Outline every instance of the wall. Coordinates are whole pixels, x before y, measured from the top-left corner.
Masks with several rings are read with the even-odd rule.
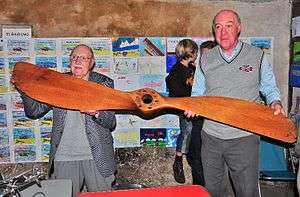
[[[77,0],[51,0],[47,1],[41,0],[2,0],[0,3],[0,24],[27,24],[32,25],[34,37],[63,37],[122,36],[211,36],[211,22],[213,17],[219,9],[234,9],[240,14],[243,24],[243,28],[241,36],[263,36],[274,37],[274,69],[282,95],[284,105],[287,106],[288,90],[288,76],[291,6],[290,0],[246,1],[172,0],[154,0],[150,1],[144,0],[126,0],[122,1],[116,0],[87,0],[83,1]],[[144,149],[132,149],[128,151],[119,150],[117,154],[120,159],[125,154],[129,154],[132,160],[128,161],[120,160],[119,165],[119,174],[123,181],[145,183],[150,186],[158,186],[175,184],[172,178],[171,168],[173,160],[174,150],[168,149],[161,150],[159,149],[148,150]],[[25,165],[4,165],[0,166],[7,174],[15,172]],[[136,174],[137,170],[142,170],[143,174]],[[29,163],[24,167],[31,167]]]
[[[220,9],[234,9],[240,14],[243,24],[243,30],[241,36],[270,36],[275,38],[274,63],[274,68],[283,97],[284,104],[287,105],[288,86],[288,80],[289,48],[291,4],[288,0],[262,1],[211,1],[189,0],[154,0],[150,1],[142,0],[127,0],[123,1],[113,0],[108,1],[100,0],[73,1],[69,0],[52,0],[48,1],[38,0],[4,0],[0,2],[0,24],[28,24],[33,26],[33,37],[46,37],[107,36],[107,37],[116,36],[211,36],[211,21],[216,12]]]

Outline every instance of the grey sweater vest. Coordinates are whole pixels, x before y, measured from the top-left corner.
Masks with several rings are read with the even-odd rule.
[[[235,98],[252,101],[259,99],[260,68],[262,59],[263,51],[256,47],[243,43],[241,49],[237,55],[229,62],[224,59],[219,51],[219,47],[215,47],[203,56],[201,60],[201,67],[205,78],[206,90],[205,95],[212,96],[222,96]],[[210,120],[205,120],[203,127],[203,131],[215,137],[222,139],[231,139],[244,137],[252,134],[249,132]],[[247,110],[246,108],[241,110]]]

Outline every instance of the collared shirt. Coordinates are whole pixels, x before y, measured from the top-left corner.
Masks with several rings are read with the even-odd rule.
[[[260,88],[260,92],[265,96],[267,104],[271,104],[273,101],[277,100],[281,100],[280,97],[280,92],[276,84],[275,76],[274,75],[272,66],[268,57],[264,52],[261,65]],[[198,66],[195,73],[193,88],[192,86],[192,96],[200,96],[205,95],[205,89],[206,91],[205,82],[205,78],[201,70]],[[236,57],[241,49],[243,43],[239,41],[237,45],[233,50],[231,55],[226,54],[221,48],[220,46],[217,46],[223,58],[229,62],[235,57]]]

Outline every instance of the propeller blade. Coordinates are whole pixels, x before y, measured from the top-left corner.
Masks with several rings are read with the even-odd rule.
[[[29,96],[39,101],[55,106],[68,109],[83,110],[91,109],[106,110],[138,110],[147,116],[164,109],[177,109],[187,111],[192,111],[204,117],[258,134],[282,141],[292,143],[296,141],[296,127],[290,119],[282,115],[274,115],[273,110],[266,106],[253,102],[225,97],[209,96],[172,98],[162,96],[153,89],[146,88],[137,90],[130,92],[124,92],[100,85],[96,83],[83,80],[61,73],[47,69],[38,67],[28,63],[20,62],[15,65],[12,78],[17,89]]]
[[[239,128],[264,136],[290,143],[295,143],[297,136],[297,130],[293,122],[287,117],[281,114],[277,115],[274,115],[274,111],[269,107],[255,102],[251,102],[242,100],[225,97],[209,96],[204,96],[200,97],[191,97],[171,99],[167,99],[166,102],[174,108],[179,109],[192,111],[198,114],[207,118]]]
[[[17,89],[24,93],[30,97],[42,102],[58,107],[69,109],[81,110],[96,109],[103,110],[112,109],[136,110],[136,105],[132,100],[128,93],[119,91],[105,86],[102,86],[96,83],[87,81],[73,77],[72,76],[47,69],[38,67],[32,64],[24,62],[18,62],[14,67],[12,78]]]

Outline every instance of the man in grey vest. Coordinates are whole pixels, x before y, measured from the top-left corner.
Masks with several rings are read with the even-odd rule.
[[[194,85],[192,91],[193,96],[201,95],[220,96],[230,97],[252,101],[258,101],[261,93],[265,97],[267,104],[274,110],[274,114],[285,113],[280,100],[280,94],[277,87],[271,64],[262,50],[256,47],[251,46],[238,40],[241,29],[241,20],[237,13],[231,10],[221,10],[215,16],[213,22],[213,28],[215,39],[219,45],[206,53],[201,57],[200,68],[196,69]],[[260,141],[259,136],[253,134],[246,131],[210,120],[205,118],[201,134],[202,140],[202,148],[201,152],[205,182],[205,186],[213,197],[223,197],[225,192],[222,184],[226,166],[228,167],[237,197],[259,197],[259,145]],[[187,117],[196,116],[192,111],[185,111]]]
[[[116,164],[114,154],[112,132],[116,125],[116,120],[114,112],[108,111],[98,111],[94,110],[78,111],[67,110],[47,105],[36,101],[23,94],[21,97],[23,101],[26,115],[31,118],[36,119],[45,115],[48,111],[53,110],[53,123],[49,163],[49,177],[57,179],[72,179],[72,189],[73,197],[77,196],[85,184],[87,191],[104,191],[111,190],[111,185],[115,178],[114,174],[116,170]],[[74,48],[70,56],[70,62],[71,74],[75,77],[105,85],[109,87],[113,87],[113,80],[101,74],[97,73],[91,71],[95,62],[93,52],[91,48],[82,44]]]

